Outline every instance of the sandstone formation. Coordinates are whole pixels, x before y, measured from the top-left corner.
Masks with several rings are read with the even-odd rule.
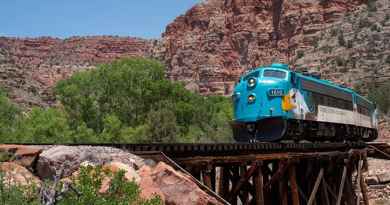
[[[68,77],[73,73],[78,71],[92,68],[100,63],[106,63],[119,58],[130,57],[149,56],[149,52],[151,44],[151,41],[136,38],[122,37],[99,36],[97,37],[74,37],[63,40],[55,38],[47,37],[26,39],[10,38],[0,37],[0,84],[10,91],[11,97],[15,102],[28,106],[37,105],[50,105],[54,103],[54,99],[51,89],[57,81]]]
[[[56,102],[51,89],[58,80],[66,78],[76,71],[94,68],[97,64],[111,61],[118,58],[130,56],[143,56],[157,58],[166,64],[168,77],[173,80],[184,81],[188,89],[194,90],[206,95],[211,94],[230,95],[235,82],[242,73],[251,68],[269,64],[274,61],[288,63],[299,71],[320,72],[324,78],[356,89],[365,94],[370,86],[377,86],[390,79],[390,6],[388,0],[207,0],[199,3],[168,25],[160,40],[149,40],[108,36],[98,37],[75,37],[63,40],[49,37],[30,39],[4,38],[0,36],[0,85],[10,90],[11,98],[16,102],[25,106],[40,105],[40,106],[51,105]],[[388,135],[386,129],[381,135]],[[382,127],[388,127],[386,123]]]
[[[115,148],[105,147],[77,146],[55,146],[51,148],[44,151],[40,154],[39,159],[37,163],[37,173],[41,178],[45,178],[52,179],[61,172],[62,176],[65,177],[69,176],[79,168],[81,163],[87,161],[91,163],[98,164],[103,164],[108,163],[114,161],[120,162],[127,165],[138,169],[138,168],[143,166],[143,159],[130,153]]]
[[[390,167],[390,163],[389,160],[385,160],[369,158],[368,160],[369,170],[366,177],[366,182],[368,186],[370,202],[370,204],[376,205],[377,204],[389,204],[390,202],[390,175],[388,171]]]
[[[163,162],[159,162],[155,167],[144,166],[139,170],[139,174],[141,178],[140,185],[141,191],[141,196],[145,198],[149,198],[157,193],[161,197],[166,204],[184,204],[189,205],[212,204],[222,204],[213,197],[209,195],[204,191],[199,188],[193,181],[191,177],[181,172],[175,170],[171,167]]]
[[[266,65],[276,61],[288,63],[298,70],[316,71],[322,73],[324,78],[351,86],[357,85],[366,85],[374,79],[384,81],[389,78],[390,62],[386,62],[390,55],[389,51],[390,23],[388,15],[390,11],[388,2],[384,0],[373,1],[376,11],[372,11],[373,4],[369,7],[361,0],[300,0],[296,1],[288,0],[209,0],[192,8],[184,15],[179,17],[168,26],[158,46],[154,48],[154,54],[168,65],[168,73],[171,79],[188,82],[189,87],[206,94],[230,94],[234,82],[245,70],[262,65]]]
[[[0,153],[3,153],[3,156],[7,155],[7,160],[11,161],[17,164],[30,169],[32,168],[39,154],[41,153],[42,149],[37,147],[26,146],[22,145],[13,145],[7,144],[9,145],[0,145]]]
[[[3,161],[4,159],[0,157],[0,173],[4,178],[4,182],[10,185],[19,185],[23,186],[32,185],[38,186],[41,196],[44,200],[53,200],[50,197],[56,196],[56,190],[52,188],[52,183],[46,184],[40,180],[55,180],[55,183],[62,182],[62,188],[59,194],[64,194],[74,182],[77,178],[80,172],[80,167],[84,166],[101,166],[104,173],[110,173],[114,174],[120,171],[124,171],[124,180],[129,181],[133,181],[139,185],[142,197],[147,198],[153,198],[156,194],[159,195],[165,204],[179,205],[186,204],[190,205],[207,204],[214,205],[223,204],[213,196],[209,195],[198,186],[194,179],[186,174],[179,171],[162,162],[152,163],[150,159],[145,160],[137,156],[121,150],[108,147],[66,146],[45,146],[41,152],[36,152],[39,159],[35,165],[29,168],[34,170],[30,171],[25,167],[14,162],[10,162],[13,158]],[[0,154],[12,150],[16,153],[31,153],[26,151],[38,149],[34,146],[0,145]],[[104,175],[99,191],[100,194],[106,194],[111,186],[112,175]],[[18,155],[22,157],[27,157],[30,155]],[[35,172],[39,176],[33,176]],[[62,169],[62,173],[58,171]],[[34,194],[29,192],[28,194]]]
[[[8,185],[15,186],[13,185],[22,186],[30,186],[34,185],[36,186],[40,186],[41,182],[41,181],[28,170],[24,167],[18,164],[11,162],[4,162],[0,163],[0,172],[4,174],[3,176],[4,178],[3,179],[6,185]]]

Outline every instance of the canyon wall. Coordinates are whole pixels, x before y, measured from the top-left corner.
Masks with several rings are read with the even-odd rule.
[[[295,70],[321,73],[322,77],[356,89],[365,94],[370,86],[377,86],[390,79],[390,4],[388,0],[208,0],[199,3],[168,25],[161,38],[157,40],[147,40],[136,38],[107,36],[85,37],[75,37],[63,40],[49,37],[26,39],[0,37],[0,85],[8,90],[12,99],[17,103],[30,107],[34,105],[45,106],[53,104],[55,100],[51,89],[58,80],[66,78],[76,71],[94,68],[97,64],[111,61],[118,58],[138,56],[155,58],[166,64],[167,74],[170,79],[185,82],[188,89],[207,95],[211,94],[230,95],[235,82],[242,73],[251,68],[276,62],[289,63]],[[389,126],[385,120],[383,126]]]
[[[158,46],[154,47],[154,55],[168,65],[168,73],[171,79],[184,81],[188,83],[188,87],[206,94],[230,94],[235,81],[241,73],[248,69],[262,65],[266,65],[276,61],[291,64],[295,69],[320,72],[325,78],[350,86],[365,86],[374,79],[384,82],[389,78],[390,64],[390,45],[389,41],[390,33],[389,8],[388,1],[382,0],[373,1],[351,0],[226,0],[209,0],[192,8],[184,15],[180,16],[168,26]]]
[[[152,42],[148,40],[126,37],[98,36],[100,37],[74,37],[63,40],[61,39],[47,37],[26,39],[10,38],[0,37],[0,85],[9,91],[10,97],[16,102],[28,107],[33,105],[44,106],[53,104],[55,100],[52,92],[52,88],[57,81],[68,77],[76,71],[94,68],[98,63],[106,63],[116,59],[125,57],[150,56]]]

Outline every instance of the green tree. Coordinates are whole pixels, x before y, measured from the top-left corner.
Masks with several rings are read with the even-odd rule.
[[[57,95],[69,117],[70,128],[75,129],[81,125],[85,125],[87,129],[91,129],[100,140],[106,142],[167,142],[189,140],[192,135],[188,135],[189,132],[193,133],[194,128],[200,131],[200,135],[204,136],[196,140],[201,140],[213,136],[220,131],[225,133],[231,131],[226,124],[231,119],[231,115],[227,114],[231,109],[229,99],[222,97],[204,97],[186,90],[181,83],[171,82],[165,78],[164,67],[157,61],[139,58],[133,58],[116,61],[110,64],[99,65],[97,69],[74,74],[70,79],[59,82],[55,89]],[[214,137],[203,141],[221,140],[221,137]]]
[[[12,141],[13,137],[13,133],[15,132],[16,126],[17,125],[20,114],[20,110],[17,106],[10,102],[10,101],[4,90],[3,91],[0,87],[0,142],[7,142]]]
[[[67,117],[65,113],[59,109],[51,108],[46,109],[42,108],[33,108],[27,115],[23,117],[20,122],[17,130],[15,135],[18,142],[41,143],[71,143],[72,139],[71,138],[72,134]]]
[[[389,114],[390,110],[390,82],[386,82],[386,83],[377,87],[374,87],[374,86],[369,89],[368,97],[373,101],[376,103],[379,108],[380,111],[384,114]]]

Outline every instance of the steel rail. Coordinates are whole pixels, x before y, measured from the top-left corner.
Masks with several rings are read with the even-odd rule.
[[[246,155],[250,154],[273,153],[298,152],[313,152],[336,151],[345,151],[351,149],[358,149],[367,148],[367,144],[363,142],[355,142],[311,143],[285,143],[280,143],[208,143],[196,143],[192,144],[188,143],[178,143],[148,144],[61,144],[59,145],[72,146],[104,146],[117,148],[131,152],[136,154],[140,154],[150,152],[162,152],[168,155],[183,156],[222,155]],[[22,144],[25,145],[36,145],[41,146],[52,145],[54,144]]]

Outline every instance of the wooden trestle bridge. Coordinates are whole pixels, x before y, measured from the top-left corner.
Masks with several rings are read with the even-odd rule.
[[[215,196],[222,204],[241,205],[329,205],[354,205],[361,204],[368,205],[367,188],[363,173],[368,170],[367,156],[390,159],[390,146],[385,143],[356,143],[237,143],[215,144],[103,144],[91,146],[110,146],[126,150],[147,159],[166,162],[176,169],[189,174],[198,185],[209,194]]]
[[[158,161],[165,161],[181,171],[191,174],[200,186],[207,192],[218,198],[222,203],[235,205],[242,204],[265,205],[271,204],[314,205],[348,205],[363,204],[368,205],[367,188],[362,173],[368,170],[367,159],[368,154],[383,154],[377,152],[384,148],[377,144],[378,150],[373,149],[366,143],[309,143],[305,144],[287,143],[259,143],[255,144],[195,144],[115,145],[146,158],[151,158]]]

